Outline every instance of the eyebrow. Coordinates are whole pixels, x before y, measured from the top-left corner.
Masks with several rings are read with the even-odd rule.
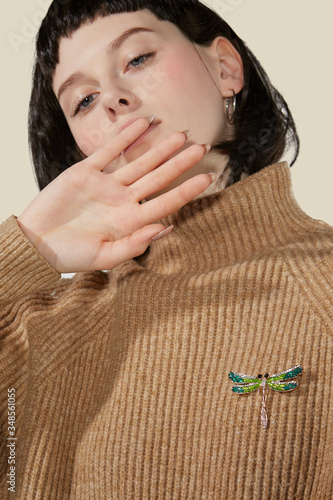
[[[118,50],[125,41],[129,38],[141,32],[153,32],[153,30],[146,28],[140,27],[136,27],[128,30],[123,33],[113,41],[109,45],[107,51],[113,53]],[[80,72],[75,72],[60,85],[57,96],[59,102],[61,96],[64,92],[70,88],[80,80],[84,78],[84,75]]]

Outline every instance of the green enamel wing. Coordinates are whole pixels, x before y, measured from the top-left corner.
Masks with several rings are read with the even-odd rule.
[[[229,372],[229,379],[237,385],[232,387],[232,391],[241,394],[248,393],[256,390],[260,385],[264,385],[267,383],[268,387],[274,390],[282,392],[283,391],[290,391],[298,387],[298,383],[294,379],[298,377],[302,373],[303,369],[300,365],[296,365],[296,366],[278,374],[270,376],[266,373],[264,377],[260,374],[257,377],[253,376],[245,375],[234,372]]]
[[[268,421],[266,409],[266,404],[268,393],[268,388],[280,392],[288,392],[298,388],[298,383],[295,379],[304,371],[301,365],[297,365],[283,372],[270,376],[266,373],[263,377],[261,373],[257,377],[249,375],[246,375],[231,371],[228,376],[231,381],[236,384],[232,387],[232,391],[238,394],[246,394],[254,391],[259,388],[261,397],[261,422],[264,428],[266,428]]]

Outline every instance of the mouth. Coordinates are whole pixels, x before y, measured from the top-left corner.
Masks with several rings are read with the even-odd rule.
[[[144,141],[147,135],[151,133],[156,127],[158,127],[161,122],[155,119],[149,126],[147,130],[136,139],[135,141],[122,151],[122,155],[127,153],[128,152],[129,152]],[[132,123],[133,122],[128,122],[128,124]]]

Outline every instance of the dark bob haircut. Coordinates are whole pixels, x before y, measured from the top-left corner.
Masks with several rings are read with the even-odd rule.
[[[218,36],[223,36],[231,42],[242,58],[244,69],[244,87],[237,97],[237,106],[234,122],[233,138],[221,138],[221,142],[213,145],[213,150],[229,154],[228,166],[230,171],[227,186],[232,185],[240,179],[242,173],[250,175],[269,165],[279,161],[284,153],[292,146],[294,150],[293,164],[299,153],[299,140],[293,118],[285,101],[281,95],[272,85],[261,65],[246,45],[220,16],[197,0],[56,0],[53,1],[41,26],[37,38],[32,91],[29,110],[29,144],[39,188],[42,189],[68,167],[84,159],[74,140],[62,110],[52,89],[52,83],[55,69],[59,61],[59,42],[62,37],[68,37],[82,25],[99,17],[105,17],[112,14],[149,9],[159,20],[168,21],[176,25],[189,40],[199,45],[208,46]]]

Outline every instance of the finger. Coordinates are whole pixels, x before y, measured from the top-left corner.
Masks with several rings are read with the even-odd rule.
[[[139,229],[132,234],[119,240],[112,242],[105,242],[101,248],[99,254],[94,263],[94,268],[102,270],[109,270],[121,263],[143,254],[151,242],[153,237],[167,228],[161,224],[152,224]]]
[[[151,123],[147,118],[138,118],[138,119],[117,135],[110,142],[100,149],[89,156],[84,162],[87,166],[102,171],[107,165],[118,157],[122,151],[132,144],[138,137],[148,129]]]
[[[163,141],[157,146],[152,148],[136,160],[114,172],[114,177],[121,183],[128,186],[136,181],[162,164],[173,154],[185,144],[187,137],[184,132],[176,132]]]
[[[180,153],[156,169],[137,181],[136,183],[131,186],[134,197],[137,201],[139,201],[161,190],[169,185],[174,180],[186,171],[190,169],[203,158],[207,151],[206,146],[194,144]]]
[[[184,183],[168,192],[153,199],[141,205],[140,206],[142,219],[144,224],[149,224],[162,218],[174,213],[197,196],[205,191],[216,178],[216,174],[200,174],[196,176],[184,182]]]

